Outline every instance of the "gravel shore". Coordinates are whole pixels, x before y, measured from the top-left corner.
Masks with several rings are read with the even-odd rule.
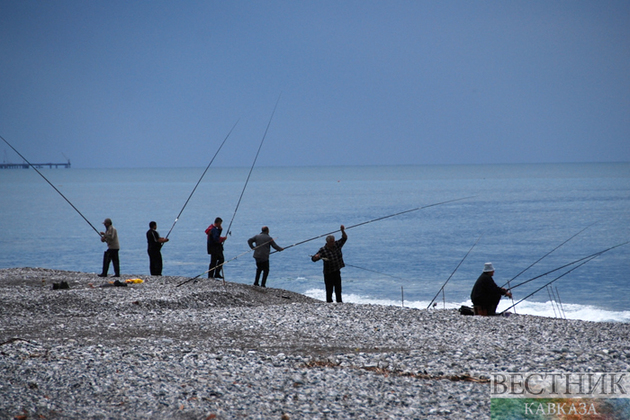
[[[490,419],[489,375],[494,372],[626,372],[630,367],[630,324],[598,323],[514,315],[507,317],[464,317],[454,310],[421,310],[388,306],[325,303],[289,291],[204,279],[177,287],[186,277],[123,276],[120,280],[139,278],[145,282],[124,287],[105,287],[114,278],[102,279],[93,274],[34,268],[0,269],[0,418],[43,419],[389,419]],[[70,289],[52,290],[52,284],[66,281]]]

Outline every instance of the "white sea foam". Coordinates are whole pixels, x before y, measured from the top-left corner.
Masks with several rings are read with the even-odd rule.
[[[630,311],[612,311],[589,305],[569,304],[563,304],[562,309],[563,315],[568,319],[573,319],[598,322],[630,322]],[[551,301],[545,302],[524,302],[516,307],[516,313],[523,314],[551,317],[560,317],[557,306],[555,314]]]
[[[561,310],[556,303],[548,302],[531,302],[525,301],[507,312],[553,318],[562,318],[598,322],[630,322],[630,311],[612,311],[588,305],[570,304],[563,304]],[[372,304],[388,306],[401,306],[418,309],[427,309],[430,301],[407,301],[375,298],[354,294],[343,294],[343,302],[361,304]],[[434,309],[457,309],[463,305],[472,306],[471,300],[460,302],[436,302]],[[309,289],[304,294],[313,298],[325,301],[325,289]],[[505,298],[499,305],[496,312],[501,312],[513,304]]]

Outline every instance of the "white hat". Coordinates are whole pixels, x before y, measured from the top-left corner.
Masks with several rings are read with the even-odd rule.
[[[495,271],[493,266],[491,262],[487,262],[489,263],[485,263],[484,266],[483,272],[493,272]]]

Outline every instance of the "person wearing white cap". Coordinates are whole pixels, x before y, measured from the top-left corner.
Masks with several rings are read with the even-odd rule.
[[[471,292],[471,300],[473,304],[474,315],[496,315],[496,308],[502,296],[507,296],[511,298],[512,294],[509,290],[497,286],[493,279],[494,271],[493,264],[489,262],[485,263],[483,271],[477,280]]]

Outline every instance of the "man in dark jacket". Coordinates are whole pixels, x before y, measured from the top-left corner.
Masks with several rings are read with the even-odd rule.
[[[341,239],[336,241],[333,235],[327,236],[325,246],[319,249],[317,253],[310,258],[315,262],[321,259],[324,261],[323,267],[323,271],[326,289],[326,299],[328,303],[333,302],[332,295],[334,290],[337,303],[342,303],[342,293],[340,269],[345,267],[342,252],[342,248],[348,237],[342,224],[340,228],[342,235]]]
[[[149,223],[150,228],[146,234],[148,245],[147,251],[150,259],[150,274],[153,276],[161,276],[162,274],[163,263],[161,253],[161,249],[164,243],[168,242],[169,238],[162,238],[157,231],[157,224],[154,220]]]
[[[222,219],[218,216],[212,225],[211,225],[206,229],[207,239],[207,253],[211,255],[211,259],[208,274],[208,278],[224,278],[221,274],[222,266],[224,262],[223,247],[223,243],[226,239],[226,237],[221,237],[222,227]]]
[[[485,263],[483,272],[476,281],[471,293],[471,298],[475,315],[496,315],[496,308],[502,296],[512,297],[511,291],[497,286],[493,279],[494,271],[492,263]]]

